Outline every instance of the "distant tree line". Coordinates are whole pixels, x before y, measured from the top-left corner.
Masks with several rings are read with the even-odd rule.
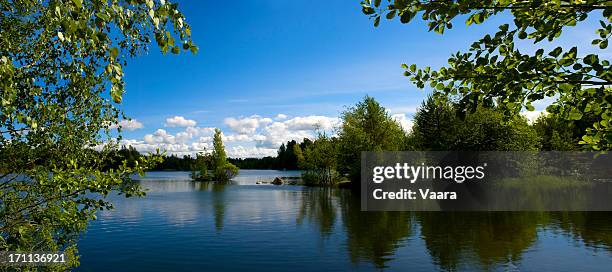
[[[275,157],[269,156],[258,158],[227,158],[227,162],[231,163],[241,169],[264,169],[287,170],[297,170],[301,168],[298,165],[298,158],[296,154],[296,147],[299,147],[299,150],[303,150],[313,143],[311,139],[305,138],[299,143],[294,140],[288,141],[287,143],[280,146]],[[196,156],[188,155],[180,156],[172,154],[163,156],[163,161],[151,169],[151,171],[190,171],[197,170],[198,158],[204,156],[204,154],[197,154]],[[136,149],[130,146],[122,146],[106,163],[112,165],[119,164],[125,159],[130,165],[136,160],[142,156]]]
[[[287,143],[282,143],[278,150],[276,157],[268,156],[260,158],[230,158],[228,160],[237,166],[242,169],[265,169],[288,170],[296,170],[300,169],[298,160],[299,152],[305,149],[313,143],[313,141],[305,137],[300,143],[294,140],[287,141]]]
[[[474,111],[466,112],[452,102],[441,103],[430,97],[423,102],[414,116],[412,129],[407,133],[373,97],[366,96],[363,100],[341,114],[342,124],[332,136],[321,132],[314,140],[306,138],[299,142],[292,140],[280,146],[275,157],[270,156],[259,158],[228,158],[227,162],[241,169],[303,170],[304,183],[311,185],[333,185],[343,180],[358,184],[360,177],[360,159],[361,151],[408,151],[412,150],[431,151],[501,151],[580,150],[586,147],[578,143],[589,127],[593,117],[586,116],[580,120],[568,120],[557,114],[540,115],[531,125],[522,115],[516,115],[509,118],[493,105],[478,107]],[[201,154],[195,157],[189,155],[181,157],[175,155],[165,156],[163,161],[152,170],[165,170],[190,171],[199,170],[200,160],[206,160],[205,155]],[[116,161],[126,160],[130,163],[137,160],[141,155],[132,147],[124,148],[117,152]]]

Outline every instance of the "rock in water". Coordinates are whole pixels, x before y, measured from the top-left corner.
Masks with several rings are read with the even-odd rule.
[[[272,184],[277,185],[282,185],[283,183],[282,179],[278,177],[276,177],[272,182]]]

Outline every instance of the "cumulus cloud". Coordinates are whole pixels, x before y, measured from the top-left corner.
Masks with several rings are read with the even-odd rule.
[[[120,126],[125,130],[132,131],[143,128],[144,127],[143,124],[135,119],[125,120],[126,119],[122,120],[117,124],[114,124],[110,125],[111,130],[112,129],[115,129],[119,127]]]
[[[271,149],[276,150],[281,144],[291,140],[300,141],[305,138],[314,138],[316,130],[327,131],[333,130],[341,121],[337,118],[313,115],[309,116],[297,117],[286,120],[288,117],[282,113],[273,118],[278,121],[256,115],[245,118],[226,118],[225,123],[238,135],[230,135],[224,136],[224,141],[231,142],[254,142],[257,149]],[[244,149],[247,151],[255,151],[255,149]]]
[[[175,116],[171,118],[167,118],[165,124],[166,127],[195,127],[197,123],[196,121],[184,118],[183,116]]]
[[[330,133],[341,123],[338,118],[314,115],[308,116],[301,116],[290,118],[282,113],[271,118],[254,115],[247,117],[231,117],[224,119],[224,122],[234,134],[223,134],[223,139],[225,143],[227,152],[229,157],[253,157],[274,156],[279,146],[291,140],[301,141],[305,138],[314,139],[318,130]],[[157,148],[170,154],[181,155],[194,155],[199,152],[211,152],[213,144],[214,127],[196,127],[194,120],[187,120],[179,116],[166,119],[166,127],[188,125],[183,131],[172,134],[164,129],[158,129],[153,133],[147,134],[140,140],[123,140],[122,144],[132,146],[142,152],[154,152]]]
[[[259,157],[272,156],[276,156],[277,152],[277,148],[270,148],[250,147],[246,147],[239,145],[240,146],[235,146],[228,149],[227,153],[229,157],[238,158]]]
[[[340,122],[339,118],[334,118],[323,116],[319,116],[311,115],[313,116],[297,117],[293,118],[283,122],[289,130],[313,130],[317,129],[322,130],[330,130],[337,126]]]
[[[530,124],[534,123],[537,119],[539,117],[542,115],[546,115],[548,114],[545,110],[543,111],[522,111],[521,114],[522,115],[526,118]]]
[[[159,129],[152,134],[148,134],[144,136],[144,141],[148,144],[157,144],[161,143],[168,144],[174,144],[176,141],[176,137],[170,134],[168,134],[166,130],[162,129]]]
[[[253,135],[241,134],[235,134],[233,135],[223,135],[223,141],[226,142],[241,142],[256,141],[265,139],[265,136],[257,134]]]
[[[395,120],[395,121],[399,123],[402,128],[405,132],[410,132],[412,129],[413,125],[413,121],[406,116],[406,114],[394,114],[390,116]]]
[[[130,146],[143,153],[152,153],[158,150],[167,152],[168,154],[181,155],[193,155],[199,152],[204,152],[212,150],[212,144],[210,143],[194,142],[189,144],[187,143],[176,143],[156,142],[150,143],[145,140],[145,141],[136,140],[132,139],[124,139],[119,142],[119,146]]]
[[[201,136],[211,136],[214,132],[214,128],[210,127],[188,127],[183,131],[179,132],[174,135],[169,133],[163,129],[159,129],[152,134],[145,135],[143,139],[147,143],[151,144],[170,143],[170,144],[177,143],[187,143],[196,137]]]
[[[233,131],[240,134],[247,134],[254,133],[261,125],[265,125],[274,121],[270,118],[263,118],[257,115],[254,115],[249,117],[237,118],[230,117],[224,119],[224,123]]]
[[[262,129],[261,138],[256,140],[256,146],[264,148],[277,148],[282,144],[288,141],[293,140],[300,141],[305,138],[313,139],[315,136],[315,131],[316,129],[328,131],[334,128],[339,122],[338,118],[333,118],[321,116],[309,116],[305,117],[297,117],[281,122],[274,122]]]
[[[192,137],[196,136],[205,135],[210,135],[214,134],[215,128],[213,127],[187,127],[185,130],[185,132],[191,135],[192,135]]]

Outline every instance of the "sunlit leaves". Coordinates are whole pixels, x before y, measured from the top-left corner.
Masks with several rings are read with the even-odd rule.
[[[377,21],[383,15],[390,20],[399,15],[401,23],[407,23],[417,16],[426,22],[429,30],[442,34],[447,29],[451,28],[453,20],[464,19],[466,25],[480,24],[500,12],[508,12],[513,18],[513,25],[503,24],[494,35],[487,35],[472,44],[467,53],[457,52],[448,59],[448,65],[432,72],[429,68],[418,69],[413,65],[403,65],[404,73],[419,88],[431,87],[434,92],[433,97],[439,101],[456,100],[464,110],[472,110],[480,105],[497,105],[510,116],[524,109],[533,110],[532,102],[547,98],[557,100],[547,109],[571,120],[583,119],[585,112],[593,113],[597,118],[592,128],[586,130],[582,143],[594,149],[612,149],[612,131],[609,126],[612,107],[611,98],[612,70],[609,59],[601,60],[598,54],[581,54],[578,47],[565,48],[557,47],[547,52],[541,48],[530,54],[519,51],[515,46],[516,38],[537,43],[543,40],[553,41],[561,35],[564,27],[577,25],[593,13],[603,15],[595,32],[600,36],[591,42],[597,50],[606,49],[612,32],[612,2],[596,0],[572,1],[519,1],[513,0],[451,1],[388,0],[387,4],[373,5],[368,1],[362,2],[362,7],[369,12],[365,14]]]
[[[162,52],[178,53],[185,51],[197,52],[197,47],[191,40],[191,29],[176,4],[161,0],[98,1],[84,0],[64,1],[2,1],[0,20],[0,99],[2,107],[0,115],[0,228],[3,234],[0,250],[66,250],[74,253],[75,234],[83,230],[89,220],[94,218],[96,210],[110,208],[110,203],[98,198],[116,190],[127,196],[142,195],[142,191],[129,180],[132,173],[140,173],[159,160],[159,156],[142,157],[134,163],[125,162],[114,168],[106,167],[117,163],[108,161],[115,145],[102,143],[110,141],[110,129],[123,115],[117,104],[122,102],[125,87],[123,70],[128,61],[149,49],[150,42],[154,39]]]

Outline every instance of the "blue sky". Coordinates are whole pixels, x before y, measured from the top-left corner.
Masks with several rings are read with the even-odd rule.
[[[133,145],[142,151],[149,151],[156,146],[178,154],[191,154],[210,147],[211,128],[217,127],[223,130],[229,155],[244,157],[273,155],[282,141],[313,136],[313,126],[331,129],[338,124],[337,118],[344,108],[354,104],[367,94],[374,97],[405,125],[409,127],[409,119],[428,92],[414,87],[402,74],[401,63],[415,63],[420,66],[441,67],[453,52],[467,49],[470,44],[487,33],[494,33],[498,25],[507,21],[508,16],[499,16],[482,25],[467,27],[460,21],[455,22],[455,28],[442,35],[428,32],[424,22],[416,20],[406,26],[396,21],[383,21],[378,28],[374,28],[370,19],[361,13],[359,1],[338,0],[322,2],[304,1],[241,0],[237,1],[179,1],[179,5],[192,29],[193,39],[201,49],[198,54],[162,55],[154,44],[147,54],[132,60],[124,70],[127,90],[122,107],[125,113],[135,120],[123,134],[126,144]],[[594,31],[592,27],[577,28],[564,36],[567,41],[579,39],[589,44]]]

